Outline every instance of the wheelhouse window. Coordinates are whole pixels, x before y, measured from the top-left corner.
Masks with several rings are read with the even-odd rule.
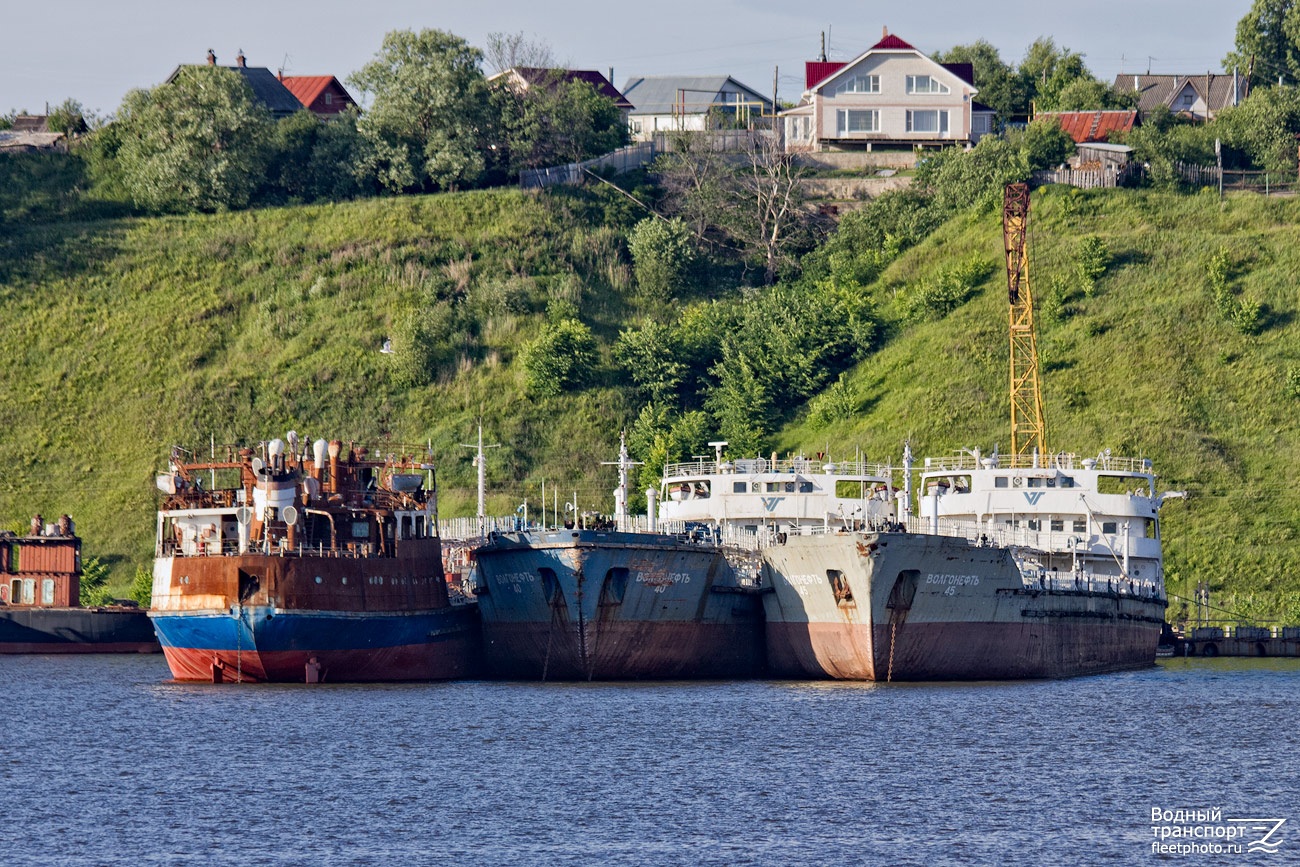
[[[1050,530],[1053,532],[1064,532],[1064,521],[1061,519],[1052,518],[1050,522]]]
[[[857,110],[839,109],[837,113],[837,131],[840,136],[855,133],[872,133],[880,131],[879,111],[873,110]]]
[[[1117,523],[1112,521],[1110,522],[1103,522],[1102,527],[1102,533],[1108,535],[1114,535],[1117,531]]]
[[[1008,477],[1004,476],[997,476],[994,480],[995,488],[1007,488],[1009,485]]]
[[[906,127],[908,132],[946,134],[949,130],[949,112],[945,110],[909,110],[906,114]]]
[[[906,79],[906,93],[911,94],[950,94],[950,89],[947,85],[931,76],[926,75],[916,76],[908,75]]]
[[[733,493],[748,493],[748,483],[743,481],[733,482]]]
[[[846,80],[835,87],[834,92],[837,95],[849,93],[880,93],[879,75],[858,75]]]
[[[1082,533],[1086,532],[1086,520],[1082,518],[1074,518],[1072,526],[1072,532],[1077,533]]]

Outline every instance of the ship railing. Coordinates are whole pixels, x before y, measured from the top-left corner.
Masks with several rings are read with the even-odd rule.
[[[1051,455],[997,455],[995,469],[1057,469],[1075,471],[1084,469],[1082,461],[1090,458],[1096,461],[1095,470],[1119,472],[1148,473],[1152,472],[1152,461],[1147,458],[1124,457],[1102,454],[1095,456],[1062,452]],[[984,469],[979,460],[992,459],[993,455],[981,455],[978,461],[970,452],[962,452],[942,457],[926,457],[922,466],[918,468],[922,473],[966,471]]]
[[[380,556],[382,552],[377,547],[367,543],[357,543],[343,547],[326,545],[322,542],[301,542],[291,547],[287,543],[287,539],[281,539],[267,547],[255,541],[242,550],[236,540],[213,541],[198,543],[180,543],[170,540],[156,546],[155,557],[186,558],[266,554],[288,557],[311,556],[347,559],[362,559]]]
[[[839,476],[866,476],[887,479],[892,477],[894,468],[887,464],[873,463],[862,460],[820,460],[802,457],[780,460],[757,458],[727,460],[720,463],[712,459],[700,459],[689,462],[670,463],[665,466],[664,479],[729,474],[795,474],[818,475],[827,473],[826,465],[834,465],[833,474]]]

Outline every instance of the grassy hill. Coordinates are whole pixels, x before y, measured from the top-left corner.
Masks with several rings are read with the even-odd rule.
[[[509,513],[526,496],[536,506],[542,478],[595,507],[610,507],[613,471],[596,465],[612,456],[619,430],[640,408],[609,360],[617,331],[645,314],[635,297],[623,238],[640,213],[623,199],[588,190],[537,194],[501,190],[185,217],[127,218],[53,199],[0,202],[0,525],[18,530],[34,512],[74,515],[91,554],[108,560],[120,587],[153,553],[154,472],[164,467],[169,448],[299,434],[431,444],[441,467],[443,514],[472,512],[474,471],[466,448],[481,414],[488,441],[505,445],[491,454],[492,512]],[[1053,450],[1151,456],[1167,488],[1187,488],[1192,499],[1166,506],[1164,531],[1172,591],[1187,595],[1197,579],[1209,579],[1225,605],[1262,618],[1282,609],[1299,621],[1300,495],[1290,481],[1300,467],[1295,417],[1300,405],[1300,341],[1295,275],[1300,273],[1300,204],[1292,200],[1048,189],[1035,195],[1031,218],[1032,284],[1049,311],[1039,317],[1048,435]],[[853,413],[830,423],[798,406],[772,445],[779,451],[863,451],[882,460],[897,456],[908,436],[919,456],[1007,442],[1006,295],[1000,267],[955,311],[894,324],[883,347],[837,385]],[[592,387],[540,401],[525,397],[515,356],[556,301],[575,304],[601,343],[604,361]],[[893,263],[869,290],[881,310],[946,268],[975,256],[1001,261],[1000,219],[993,213],[957,217]],[[1103,238],[1115,259],[1090,288],[1076,270],[1083,236]],[[420,328],[439,337],[432,379],[413,375],[408,337]],[[1213,286],[1223,295],[1261,305],[1253,333],[1243,333],[1220,312]],[[392,356],[378,352],[388,336],[400,350]]]

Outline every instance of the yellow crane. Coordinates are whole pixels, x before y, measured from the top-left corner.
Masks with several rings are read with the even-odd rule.
[[[1004,193],[1003,225],[1010,307],[1010,380],[1011,448],[1013,466],[1029,466],[1048,453],[1040,383],[1033,300],[1028,267],[1027,231],[1030,201],[1028,184],[1014,183],[1006,186]]]

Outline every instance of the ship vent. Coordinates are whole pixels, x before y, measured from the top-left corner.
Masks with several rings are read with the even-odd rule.
[[[854,599],[848,579],[841,570],[828,569],[826,574],[837,603],[843,605],[854,604]]]
[[[609,569],[606,575],[602,587],[600,601],[600,606],[611,606],[618,605],[623,602],[629,574],[628,569],[619,567]]]

